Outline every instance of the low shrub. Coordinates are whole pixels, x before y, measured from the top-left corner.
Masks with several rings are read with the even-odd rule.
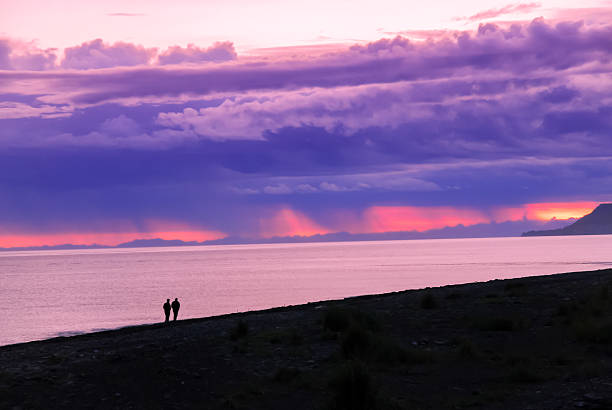
[[[575,336],[578,341],[602,344],[608,344],[612,342],[612,321],[608,320],[600,320],[586,319],[573,324],[572,328]]]
[[[477,356],[477,351],[473,343],[468,339],[461,338],[461,339],[456,341],[457,347],[457,355],[462,358],[469,359],[473,358]]]
[[[360,362],[351,360],[345,363],[336,370],[331,379],[329,384],[333,392],[333,397],[332,408],[336,410],[371,410],[377,408],[377,390],[372,377],[366,366]]]
[[[235,327],[231,329],[230,334],[230,339],[233,340],[237,340],[243,338],[247,336],[249,331],[248,325],[245,321],[241,320],[239,320],[235,326]]]
[[[567,317],[576,312],[578,308],[577,307],[575,303],[571,302],[563,302],[558,306],[556,314],[559,316]]]
[[[295,346],[302,344],[303,339],[300,333],[294,328],[288,328],[290,329],[277,330],[267,333],[266,337],[268,341],[272,344],[287,344]]]
[[[504,291],[508,292],[511,291],[520,289],[524,289],[526,287],[525,283],[518,281],[509,281],[511,282],[507,282],[504,286]]]
[[[407,350],[397,343],[392,339],[388,337],[377,337],[375,344],[374,358],[378,362],[388,364],[408,363],[412,357]]]
[[[609,298],[609,289],[608,285],[602,285],[599,290],[598,295],[601,300],[606,300],[606,302]]]
[[[524,365],[518,365],[518,366],[511,368],[508,374],[508,378],[511,382],[518,383],[526,383],[524,384],[537,383],[543,381],[542,375],[531,367]]]
[[[514,320],[504,317],[481,317],[483,318],[478,318],[473,321],[473,327],[478,330],[485,331],[510,331],[515,330],[516,326]]]
[[[431,292],[427,292],[421,297],[420,304],[421,308],[426,309],[433,309],[438,307],[438,305],[437,301]]]
[[[357,324],[352,324],[342,338],[341,343],[342,351],[345,357],[352,358],[357,356],[362,357],[367,355],[372,347],[372,337],[369,331],[363,327]]]
[[[298,377],[300,373],[299,369],[291,367],[282,367],[277,369],[273,377],[273,381],[283,383],[289,382],[293,380]]]
[[[445,296],[445,299],[452,300],[454,300],[459,299],[463,297],[463,294],[459,292],[451,292]]]
[[[350,324],[357,324],[371,331],[378,332],[381,328],[380,323],[371,315],[363,311],[357,309],[351,308],[332,307],[325,312],[323,320],[323,325],[324,329],[328,329],[334,331],[343,331],[349,328]]]
[[[346,329],[350,325],[351,319],[351,314],[347,309],[343,309],[338,307],[332,307],[327,309],[324,315],[323,321],[323,325],[324,329],[328,329],[334,331],[341,331]]]

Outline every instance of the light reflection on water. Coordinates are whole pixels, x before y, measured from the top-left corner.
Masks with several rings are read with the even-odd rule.
[[[0,252],[0,345],[138,324],[158,322],[163,316],[161,305],[168,298],[178,297],[182,304],[179,318],[190,318],[368,294],[478,281],[612,267],[612,235],[597,236],[465,239],[254,245],[48,251]]]

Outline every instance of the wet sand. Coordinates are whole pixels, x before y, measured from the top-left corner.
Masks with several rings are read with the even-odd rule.
[[[164,409],[180,408],[225,409],[476,409],[545,409],[612,408],[612,269],[460,285],[359,297],[268,310],[142,326],[0,347],[0,409],[77,408]]]

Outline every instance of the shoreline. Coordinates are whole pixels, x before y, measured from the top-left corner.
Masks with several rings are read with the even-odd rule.
[[[21,342],[5,345],[0,345],[0,351],[4,348],[8,347],[33,343],[43,343],[58,340],[65,340],[73,338],[127,331],[131,330],[136,331],[148,328],[163,328],[167,326],[176,326],[182,324],[195,323],[213,320],[222,320],[235,317],[241,317],[246,315],[299,309],[321,305],[355,301],[363,299],[375,298],[388,296],[410,292],[417,292],[426,290],[445,289],[453,287],[470,286],[474,286],[503,281],[522,280],[553,277],[561,275],[567,275],[595,273],[603,271],[612,271],[612,267],[589,271],[576,271],[524,277],[504,279],[494,279],[486,281],[476,282],[468,282],[464,283],[414,289],[407,289],[385,293],[350,296],[339,299],[330,299],[299,304],[273,307],[262,309],[228,313],[217,315],[185,319],[181,319],[174,323],[166,324],[162,322],[156,323],[147,323],[130,325],[89,332],[84,332],[67,336],[56,336],[48,338]]]
[[[60,335],[42,339],[20,342],[4,345],[0,345],[0,351],[5,348],[33,343],[42,343],[65,340],[73,338],[106,334],[116,332],[138,331],[150,328],[163,328],[167,326],[176,326],[181,324],[196,323],[213,320],[222,320],[231,318],[240,317],[251,314],[263,314],[269,312],[292,310],[322,305],[356,301],[363,299],[384,297],[394,295],[410,292],[417,292],[426,290],[443,289],[454,287],[469,286],[474,286],[501,281],[524,280],[534,278],[544,278],[565,275],[592,273],[603,271],[612,271],[612,267],[589,271],[580,271],[566,272],[506,279],[494,279],[486,281],[444,285],[435,287],[431,287],[412,289],[406,289],[397,291],[381,293],[350,296],[339,299],[329,299],[293,305],[280,306],[240,312],[235,312],[216,315],[185,319],[180,319],[175,322],[170,321],[168,325],[163,322],[135,324],[101,330],[80,332],[72,335],[62,336]]]
[[[0,408],[154,408],[275,409],[423,408],[539,409],[609,408],[612,401],[612,268],[417,289],[324,301],[164,323],[138,325],[84,334],[0,346]],[[370,403],[362,408],[355,403]]]

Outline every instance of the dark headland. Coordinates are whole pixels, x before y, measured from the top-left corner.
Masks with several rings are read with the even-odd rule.
[[[522,236],[552,236],[575,235],[593,235],[612,234],[612,203],[599,204],[591,213],[579,219],[570,225],[559,229],[533,231],[529,231],[522,234]]]
[[[135,327],[71,337],[0,347],[0,409],[186,409],[543,409],[612,409],[612,269],[593,271],[488,282],[361,297],[172,323]]]

